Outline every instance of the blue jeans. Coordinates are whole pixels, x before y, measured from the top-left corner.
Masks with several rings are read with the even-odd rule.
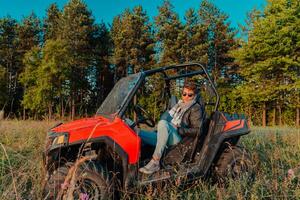
[[[153,157],[158,158],[160,159],[164,151],[164,150],[167,146],[171,146],[176,144],[180,142],[181,141],[181,137],[178,133],[176,128],[169,122],[165,120],[159,120],[157,128],[157,132],[148,131],[142,130],[139,133],[140,138],[141,136],[142,141],[149,145],[156,146],[153,156]]]

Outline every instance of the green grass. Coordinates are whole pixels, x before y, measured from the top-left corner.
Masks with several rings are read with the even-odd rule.
[[[255,165],[256,179],[251,183],[242,178],[236,181],[230,181],[226,187],[222,187],[210,184],[205,181],[199,181],[193,186],[185,190],[177,190],[176,187],[170,187],[161,198],[174,199],[300,199],[300,178],[290,181],[286,179],[287,169],[297,167],[300,162],[300,133],[299,129],[286,127],[280,128],[279,127],[269,128],[253,127],[251,134],[241,138],[241,143],[250,153]],[[43,179],[42,154],[44,144],[45,134],[49,128],[57,122],[33,121],[0,121],[0,199],[6,200],[19,199],[41,199],[41,191]],[[151,195],[138,195],[137,199],[146,199],[151,198]]]

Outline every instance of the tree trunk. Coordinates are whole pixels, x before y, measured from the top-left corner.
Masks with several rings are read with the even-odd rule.
[[[300,116],[300,108],[298,108],[300,107],[296,108],[296,127],[300,127],[299,126],[300,121],[299,123],[300,118],[299,120]]]
[[[71,79],[72,77],[71,84],[71,98],[70,105],[71,103],[70,112],[71,120],[73,120],[75,116],[75,107],[76,91],[79,89],[77,88],[76,87],[75,81],[76,81],[78,77],[77,78],[75,74],[79,73],[77,72],[79,71],[75,70],[75,66],[73,69],[72,67],[71,74]]]
[[[0,110],[0,121],[3,120],[4,120],[4,110]]]
[[[74,120],[75,114],[75,97],[74,96],[76,95],[74,95],[71,102],[72,107],[71,108],[71,120]]]
[[[26,112],[24,106],[23,108],[23,120],[27,119],[26,118]]]
[[[72,117],[72,109],[73,95],[72,97],[73,93],[72,93],[69,103],[69,116],[71,121]]]
[[[273,120],[272,125],[275,126],[276,126],[276,107],[274,107],[273,110]]]
[[[248,115],[248,119],[250,126],[252,123],[252,108],[250,104],[248,111],[249,117]]]
[[[64,111],[63,98],[61,90],[60,90],[59,94],[60,102],[60,119],[63,119],[64,115]]]
[[[104,73],[103,70],[100,76],[100,80],[101,90],[100,95],[101,95],[100,99],[101,97],[100,101],[103,102],[104,100],[104,87],[103,87],[105,79]]]
[[[65,114],[65,110],[64,105],[63,98],[61,98],[61,119],[63,119]]]
[[[266,102],[263,102],[263,106],[262,119],[262,126],[265,127],[266,127]]]
[[[280,114],[282,114],[281,110],[281,106],[279,104],[278,108],[279,118],[279,126],[282,126],[282,115]]]
[[[52,118],[52,108],[51,103],[49,103],[48,108],[48,119],[51,120]]]
[[[81,88],[79,91],[79,95],[78,95],[80,99],[79,100],[79,106],[78,111],[77,111],[79,116],[82,117],[83,113],[83,107],[82,109],[83,105],[83,91]]]
[[[61,87],[62,84],[60,80],[59,85],[60,85],[59,88],[59,102],[60,106],[59,104],[60,111],[59,109],[59,116],[61,120],[63,117],[63,104],[62,89],[62,85]]]

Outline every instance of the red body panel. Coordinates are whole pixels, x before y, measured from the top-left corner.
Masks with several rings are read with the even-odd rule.
[[[109,137],[114,141],[126,152],[128,156],[128,160],[130,164],[134,164],[138,161],[140,153],[141,140],[139,136],[125,123],[121,119],[117,117],[112,121],[103,117],[97,116],[96,117],[77,120],[66,124],[63,124],[51,130],[57,132],[69,132],[69,144],[84,141],[90,138],[90,139],[102,137],[104,136]]]
[[[243,120],[239,120],[227,121],[223,129],[224,132],[227,131],[231,130],[229,131],[240,129],[244,127],[245,120],[241,119]]]

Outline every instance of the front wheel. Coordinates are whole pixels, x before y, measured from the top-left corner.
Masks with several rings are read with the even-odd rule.
[[[65,180],[68,175],[69,170],[71,167],[69,163],[69,165],[65,165],[56,169],[47,182],[45,187],[46,197],[45,199],[55,199],[59,200],[70,199],[79,199],[77,200],[86,199],[92,200],[105,199],[111,199],[113,194],[111,193],[110,188],[111,188],[105,172],[99,167],[96,168],[94,164],[92,165],[93,167],[86,165],[80,166],[76,171],[74,179],[74,184],[70,183],[65,184]]]
[[[106,181],[97,173],[93,171],[89,170],[85,170],[78,173],[77,174],[75,180],[75,184],[74,188],[70,187],[62,194],[60,195],[64,198],[61,199],[80,199],[78,200],[84,199],[93,200],[104,199],[108,199],[108,185]]]
[[[254,175],[253,172],[253,165],[249,155],[245,150],[240,147],[236,146],[233,146],[235,147],[228,148],[223,151],[219,159],[216,164],[214,169],[216,177],[219,181],[223,182],[229,178],[236,179],[237,179],[244,175],[252,179]]]

